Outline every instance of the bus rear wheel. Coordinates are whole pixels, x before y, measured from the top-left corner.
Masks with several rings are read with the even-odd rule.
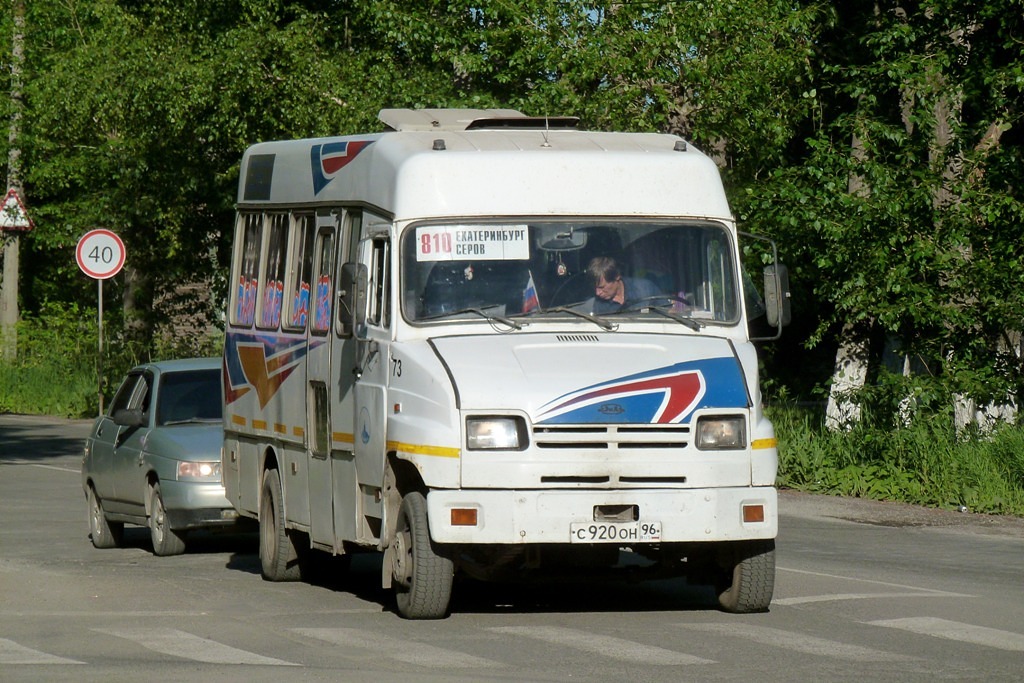
[[[392,573],[398,611],[402,617],[410,619],[437,619],[446,617],[450,602],[454,572],[452,560],[444,555],[430,538],[427,520],[427,504],[424,496],[417,491],[404,496],[398,517],[392,557]]]
[[[297,581],[302,577],[301,564],[303,557],[302,549],[297,546],[295,535],[288,532],[285,523],[283,497],[279,472],[275,469],[268,469],[264,474],[259,518],[261,572],[264,579],[270,581]]]

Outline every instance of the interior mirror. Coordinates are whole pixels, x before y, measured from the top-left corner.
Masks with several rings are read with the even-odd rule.
[[[587,233],[574,230],[570,228],[553,229],[545,225],[539,229],[538,245],[541,250],[554,252],[573,251],[582,249],[587,243]]]

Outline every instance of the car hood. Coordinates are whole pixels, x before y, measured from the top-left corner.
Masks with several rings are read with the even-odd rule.
[[[712,336],[617,334],[551,334],[435,338],[432,343],[452,376],[462,410],[526,410],[534,424],[628,423],[639,424],[688,423],[694,411],[704,408],[746,408],[751,404],[742,366],[730,341]]]
[[[223,441],[223,425],[220,421],[211,423],[184,424],[159,427],[151,431],[146,440],[145,449],[150,453],[185,461],[219,461]]]

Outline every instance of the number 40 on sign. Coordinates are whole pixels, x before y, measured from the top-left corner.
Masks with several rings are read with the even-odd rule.
[[[83,272],[90,277],[99,280],[109,279],[118,273],[124,265],[126,253],[122,240],[114,232],[104,229],[94,229],[82,236],[77,245],[76,258],[78,265]]]

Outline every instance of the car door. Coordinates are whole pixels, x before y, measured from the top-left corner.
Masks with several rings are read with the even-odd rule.
[[[130,514],[144,514],[145,500],[148,493],[146,478],[146,465],[143,454],[146,440],[152,429],[155,417],[155,409],[156,379],[153,373],[148,370],[140,374],[138,384],[128,405],[128,409],[141,411],[144,419],[142,426],[121,426],[113,447],[112,464],[112,476],[114,483],[114,498],[116,506],[110,505],[110,511],[118,511]]]
[[[88,438],[89,442],[88,454],[85,465],[86,472],[92,477],[94,487],[99,498],[105,501],[114,499],[114,450],[119,441],[122,428],[114,422],[113,417],[116,411],[128,408],[142,380],[141,373],[136,371],[131,373],[125,378],[115,394],[107,413],[99,417],[94,423],[93,428]]]

